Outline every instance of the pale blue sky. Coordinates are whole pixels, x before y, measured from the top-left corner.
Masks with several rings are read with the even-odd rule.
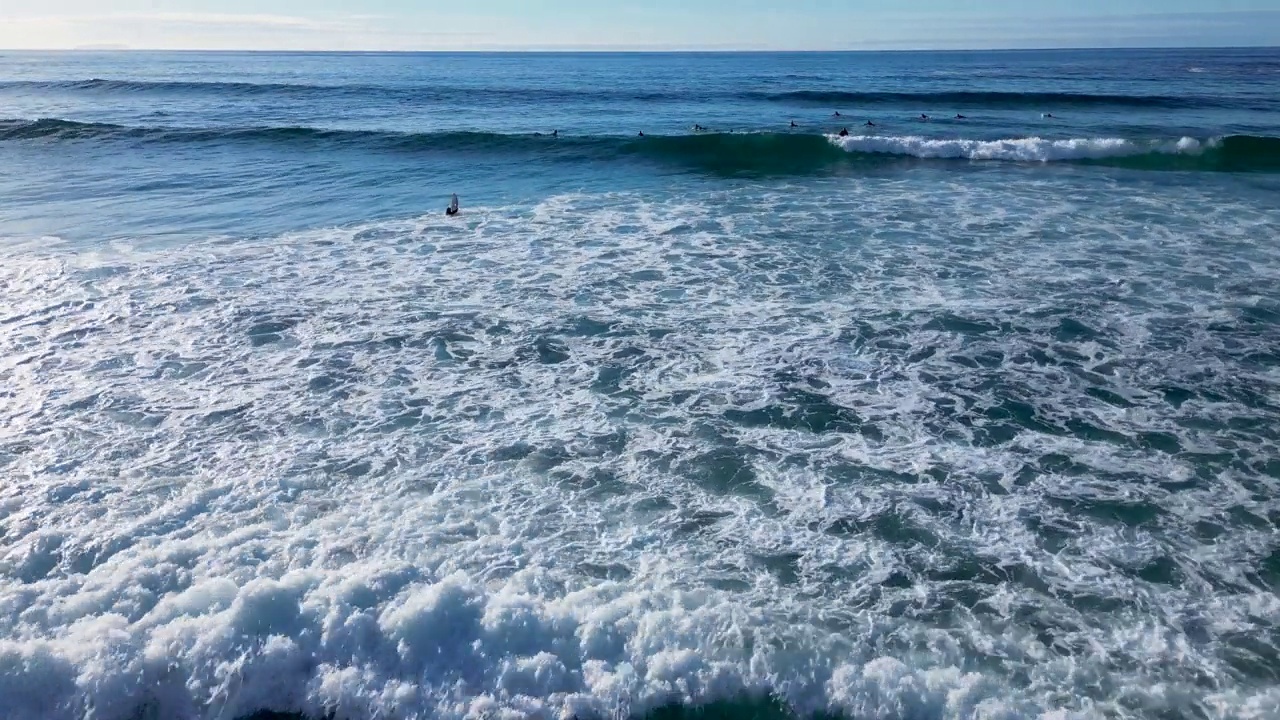
[[[138,48],[395,50],[524,49],[854,49],[1280,45],[1280,0],[639,0],[630,3],[613,0],[368,0],[358,3],[335,0],[0,0],[0,48],[65,48],[95,45],[125,45]]]

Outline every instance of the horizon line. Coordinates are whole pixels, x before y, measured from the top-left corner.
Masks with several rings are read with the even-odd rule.
[[[405,50],[350,49],[218,48],[173,48],[133,47],[104,44],[57,48],[0,48],[0,52],[13,53],[101,52],[142,53],[249,53],[272,54],[404,54],[628,54],[812,54],[865,53],[956,52],[1020,52],[1077,51],[1181,50],[1280,50],[1280,44],[1202,45],[1166,45],[1098,46],[1076,45],[1024,47],[924,47],[800,49],[778,49],[718,47],[600,46],[503,47]]]

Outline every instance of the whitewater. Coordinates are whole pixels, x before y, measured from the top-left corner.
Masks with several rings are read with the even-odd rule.
[[[1266,85],[1280,61],[1266,51],[1136,51],[1131,54],[690,56],[15,55],[0,84],[0,320],[0,720],[801,718],[896,719],[1274,718],[1280,703],[1280,192]],[[460,95],[431,93],[447,77],[488,89],[464,115]],[[1040,104],[1073,98],[1067,120],[1041,119]],[[971,122],[914,122],[960,104]],[[495,98],[518,105],[508,121],[486,119]],[[832,119],[828,102],[865,103]],[[933,73],[962,66],[968,84]],[[457,191],[462,215],[442,214]],[[886,128],[863,133],[864,113]]]

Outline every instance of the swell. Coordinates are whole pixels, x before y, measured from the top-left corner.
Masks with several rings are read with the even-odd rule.
[[[389,85],[261,83],[214,81],[162,81],[116,80],[93,78],[86,80],[35,81],[16,81],[0,82],[0,91],[12,91],[134,95],[245,97],[292,97],[309,100],[376,99],[401,102],[458,100],[472,103],[485,100],[519,101],[588,100],[641,100],[645,101],[692,100],[703,97],[656,91],[609,89],[466,87],[421,85],[393,86]]]
[[[230,97],[281,96],[313,99],[376,98],[399,101],[486,100],[589,100],[700,101],[709,98],[707,91],[655,91],[600,88],[469,88],[444,85],[408,85],[312,84],[209,81],[153,81],[92,78],[81,80],[29,81],[0,81],[0,91],[23,91],[139,95],[206,95]],[[1138,95],[1043,92],[967,91],[911,92],[869,92],[826,89],[809,89],[779,92],[754,91],[711,93],[715,98],[753,100],[779,103],[870,107],[874,106],[1016,108],[1114,107],[1119,108],[1190,109],[1198,108],[1275,109],[1275,103],[1214,96]]]
[[[298,151],[320,151],[339,148],[382,151],[501,156],[571,162],[611,162],[623,159],[648,161],[721,175],[811,175],[898,163],[960,161],[1097,164],[1152,170],[1251,172],[1280,173],[1280,137],[1238,135],[1204,139],[1185,138],[1161,139],[1083,138],[1064,139],[1010,138],[989,140],[880,135],[834,136],[768,133],[719,133],[639,137],[595,136],[557,137],[480,132],[407,133],[291,127],[213,128],[139,127],[43,119],[39,120],[0,120],[0,142],[75,143],[126,140],[137,143],[178,146],[207,144],[256,145]]]
[[[856,92],[813,90],[802,90],[771,94],[765,97],[773,101],[829,105],[864,106],[895,105],[907,105],[919,107],[956,106],[998,108],[1051,108],[1074,107],[1159,108],[1176,109],[1219,107],[1240,108],[1242,103],[1233,99],[1202,96],[1130,95],[1042,92],[962,91],[949,91],[925,93],[883,92]]]

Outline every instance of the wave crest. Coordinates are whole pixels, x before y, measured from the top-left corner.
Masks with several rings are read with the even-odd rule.
[[[0,121],[0,141],[128,141],[173,144],[259,144],[289,147],[299,152],[344,147],[402,152],[528,157],[551,162],[587,162],[648,161],[719,175],[813,175],[897,162],[957,160],[1038,163],[1069,162],[1112,165],[1151,170],[1259,172],[1280,172],[1280,138],[1253,136],[1163,139],[1091,138],[1045,139],[1040,137],[985,139],[882,135],[846,136],[774,133],[721,133],[636,137],[600,136],[543,136],[472,131],[410,133],[369,130],[336,130],[308,127],[239,127],[217,128],[135,127],[54,119]]]

